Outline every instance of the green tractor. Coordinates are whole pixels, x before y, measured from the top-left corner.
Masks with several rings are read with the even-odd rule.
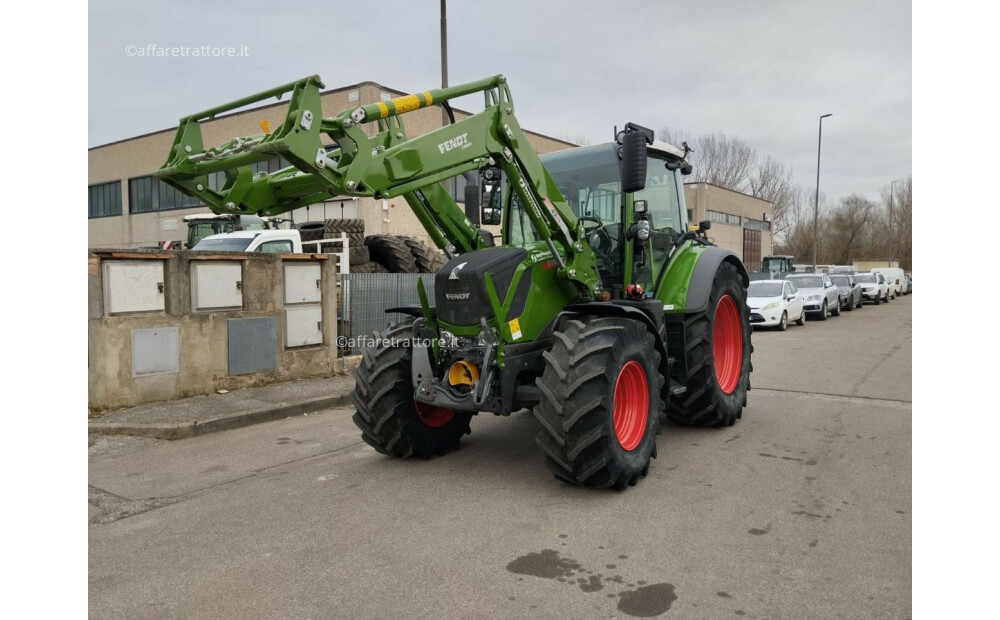
[[[654,139],[653,131],[628,122],[611,143],[537,156],[517,122],[509,88],[503,75],[357,107],[325,119],[321,115],[319,78],[314,76],[181,119],[170,155],[156,176],[207,203],[215,212],[273,215],[340,195],[404,198],[448,260],[435,276],[432,299],[418,279],[419,306],[387,309],[403,318],[366,349],[356,374],[354,420],[368,445],[390,456],[430,458],[457,448],[474,415],[487,411],[502,416],[529,407],[540,424],[537,441],[554,476],[570,483],[623,490],[647,474],[663,419],[695,426],[728,426],[740,419],[750,386],[752,344],[746,296],[748,273],[737,256],[714,245],[707,236],[708,221],[689,228],[681,178],[691,170],[684,151]],[[198,123],[219,113],[291,92],[286,122],[272,132],[242,138],[205,150]],[[400,115],[438,104],[450,113],[449,99],[475,93],[484,94],[484,111],[420,136],[407,139]],[[478,183],[468,184],[464,211],[442,187],[443,180],[485,174],[501,197],[501,245],[479,224]],[[252,174],[251,165],[275,156],[283,156],[292,166],[270,174]],[[226,182],[210,190],[206,175],[224,171]]]

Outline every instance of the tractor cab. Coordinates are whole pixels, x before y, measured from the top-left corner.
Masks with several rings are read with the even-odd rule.
[[[647,147],[644,187],[638,191],[623,192],[621,164],[618,144],[610,143],[550,153],[540,156],[542,163],[582,226],[588,243],[594,251],[602,284],[618,298],[627,284],[634,282],[648,290],[652,288],[659,267],[663,266],[676,238],[687,226],[681,171],[684,153],[667,143],[655,141]],[[530,248],[541,241],[526,212],[512,191],[507,193],[511,198],[502,236],[509,245]],[[648,242],[641,247],[628,242],[630,229],[639,219],[649,222]],[[626,265],[632,268],[626,274]]]

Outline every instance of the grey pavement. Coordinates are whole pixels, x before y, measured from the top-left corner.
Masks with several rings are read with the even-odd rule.
[[[345,408],[171,442],[132,437],[101,437],[90,449],[90,612],[93,617],[318,618],[604,618],[657,616],[687,618],[905,618],[911,615],[910,296],[893,302],[781,332],[755,331],[753,390],[742,422],[725,429],[664,428],[650,475],[625,493],[587,491],[557,482],[543,467],[535,420],[525,411],[506,418],[479,416],[458,452],[428,462],[384,458],[363,443]]]
[[[294,381],[207,395],[154,403],[109,412],[91,421],[88,425],[90,432],[97,434],[119,434],[143,436],[160,439],[180,439],[202,434],[230,429],[349,404],[349,396],[354,384],[353,374],[349,373],[344,375]]]

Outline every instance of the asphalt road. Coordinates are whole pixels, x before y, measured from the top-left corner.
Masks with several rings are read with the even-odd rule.
[[[743,421],[725,430],[667,427],[658,440],[659,454],[645,480],[625,493],[587,491],[557,482],[542,466],[534,419],[526,411],[505,419],[480,415],[458,453],[425,462],[388,459],[362,444],[347,410],[337,410],[174,442],[104,437],[90,448],[89,613],[98,618],[623,618],[656,616],[684,618],[908,618],[911,613],[911,296],[783,332],[755,331],[753,387]]]

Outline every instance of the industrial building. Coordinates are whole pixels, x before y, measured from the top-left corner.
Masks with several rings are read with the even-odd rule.
[[[198,200],[182,193],[153,177],[151,173],[164,164],[177,128],[171,128],[91,148],[88,152],[88,248],[131,248],[155,246],[165,241],[180,241],[186,237],[186,226],[180,219],[186,215],[210,212]],[[378,201],[371,198],[343,198],[305,207],[283,215],[297,222],[313,221],[331,218],[363,218],[368,234],[410,235],[429,242],[424,230],[402,198]],[[283,122],[287,108],[287,103],[277,103],[238,112],[201,123],[205,145],[214,146],[236,137],[259,133],[262,121],[276,127]],[[322,96],[323,116],[330,117],[344,109],[353,108],[406,94],[370,81],[325,91]],[[408,113],[404,120],[408,136],[422,135],[442,126],[442,110],[437,106]],[[530,144],[539,154],[570,148],[577,145],[526,130]],[[288,164],[277,159],[257,164],[255,171],[273,172]],[[464,179],[459,176],[456,194],[460,202],[464,194]],[[470,113],[455,109],[456,120],[467,117]],[[195,110],[177,109],[178,117]]]
[[[692,224],[708,219],[712,224],[708,235],[719,246],[734,252],[743,262],[749,271],[760,270],[762,257],[773,253],[773,204],[768,201],[708,183],[695,183],[686,183],[684,187],[688,221]]]

